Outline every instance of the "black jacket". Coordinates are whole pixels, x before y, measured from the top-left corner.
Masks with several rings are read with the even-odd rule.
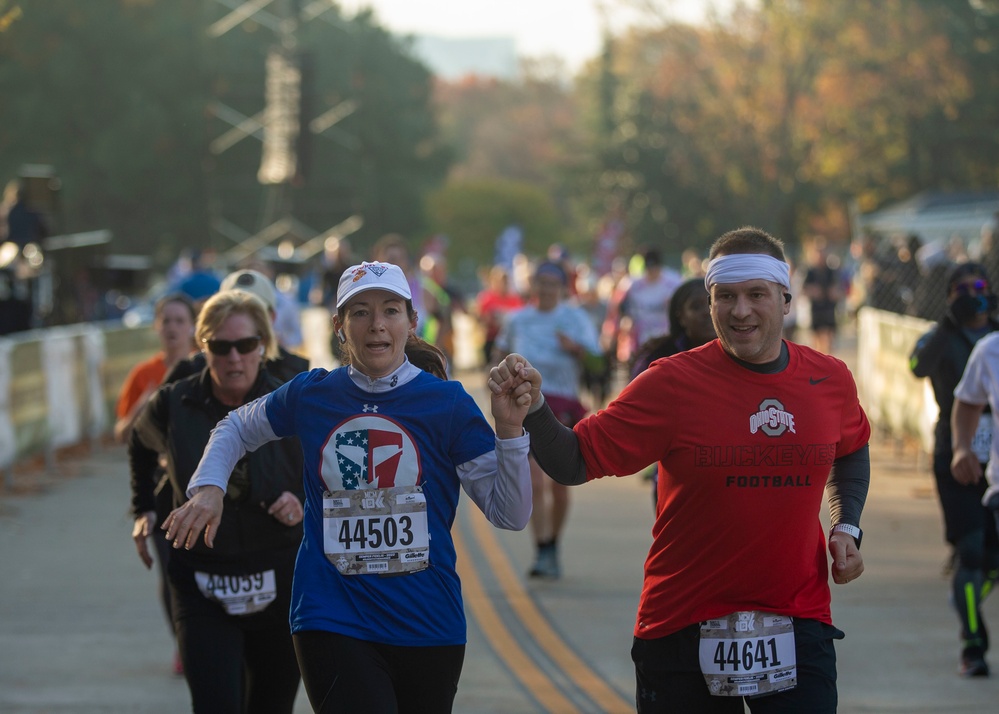
[[[153,396],[137,421],[129,443],[133,514],[155,510],[156,468],[159,454],[164,454],[175,507],[186,501],[186,489],[203,453],[211,431],[230,409],[212,396],[209,373],[206,368],[201,373],[164,386]],[[297,438],[287,438],[266,444],[243,458],[235,469],[225,498],[222,523],[210,550],[200,537],[191,551],[178,550],[173,553],[190,559],[190,563],[253,562],[253,553],[295,546],[302,538],[302,525],[286,526],[267,513],[267,509],[285,490],[293,493],[304,503],[301,448]],[[276,389],[282,382],[262,368],[246,400],[251,401]]]
[[[948,313],[928,332],[919,339],[910,357],[910,369],[916,377],[929,377],[939,409],[939,416],[935,429],[934,454],[949,459],[952,451],[950,419],[954,401],[954,390],[963,375],[974,343],[955,320]],[[999,330],[999,323],[990,318],[989,323],[990,331]]]

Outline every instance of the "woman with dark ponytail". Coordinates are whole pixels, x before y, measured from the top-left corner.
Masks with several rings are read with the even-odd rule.
[[[466,625],[451,528],[462,489],[496,527],[519,531],[527,525],[532,507],[527,437],[521,425],[531,400],[528,383],[513,387],[513,379],[490,397],[496,432],[460,383],[446,380],[446,361],[440,350],[416,337],[417,316],[406,276],[397,265],[372,261],[350,267],[339,280],[333,326],[344,366],[330,372],[319,368],[298,376],[273,393],[233,412],[217,426],[188,491],[192,499],[167,518],[168,539],[188,548],[202,534],[210,547],[221,518],[221,500],[231,468],[244,452],[275,439],[298,436],[304,456],[305,531],[295,571],[290,626],[306,692],[315,711],[414,712],[443,714],[451,711],[463,663]]]

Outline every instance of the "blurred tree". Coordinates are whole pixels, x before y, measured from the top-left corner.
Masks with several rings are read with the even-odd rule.
[[[577,122],[584,134],[584,143],[575,169],[568,177],[574,198],[573,204],[577,214],[577,222],[585,226],[583,233],[595,242],[609,221],[626,222],[622,217],[630,203],[628,186],[630,178],[618,182],[615,172],[606,170],[609,157],[616,153],[614,137],[618,114],[615,105],[622,79],[615,70],[615,42],[609,34],[604,35],[600,56],[579,77],[574,88],[574,98],[579,109]],[[621,255],[629,254],[633,248],[626,232],[617,247]],[[604,259],[600,268],[607,268]]]
[[[299,51],[311,61],[313,83],[306,85],[308,122],[345,103],[355,107],[342,120],[312,136],[309,173],[305,183],[272,191],[257,182],[262,147],[256,139],[243,140],[221,154],[212,155],[208,144],[231,127],[218,118],[217,100],[248,118],[263,110],[265,57],[281,35],[252,17],[215,39],[206,30],[230,11],[223,4],[198,0],[53,0],[0,6],[21,13],[0,34],[0,127],[0,176],[13,177],[23,163],[51,164],[62,180],[62,211],[66,231],[111,228],[117,251],[155,254],[163,267],[184,246],[227,248],[233,244],[211,229],[211,219],[221,217],[249,235],[287,213],[320,231],[357,212],[366,220],[359,241],[393,230],[415,233],[424,226],[423,195],[444,180],[450,156],[437,137],[429,71],[413,57],[407,40],[392,38],[367,11],[346,21],[331,4],[318,18],[300,24],[296,38]]]
[[[574,99],[559,77],[559,68],[545,61],[534,61],[523,64],[521,77],[515,82],[471,75],[455,82],[439,81],[435,93],[443,135],[455,153],[455,162],[450,174],[450,182],[474,181],[480,179],[501,179],[532,186],[544,193],[555,208],[569,247],[576,251],[585,251],[589,240],[576,222],[571,177],[585,159],[582,132]]]
[[[0,32],[6,31],[14,21],[16,21],[21,15],[21,10],[19,5],[11,0],[0,0]]]
[[[615,76],[611,131],[595,133],[598,161],[588,190],[600,197],[611,193],[621,199],[637,242],[656,244],[673,253],[687,245],[704,244],[722,230],[754,222],[792,241],[817,226],[846,233],[845,198],[858,195],[865,210],[924,188],[996,185],[996,157],[997,7],[995,0],[859,0],[847,4],[762,0],[754,8],[737,4],[731,14],[699,27],[686,26],[657,11],[648,26],[615,39],[611,71]],[[579,86],[606,115],[606,76],[594,68]],[[666,3],[642,0],[637,4],[660,11]]]
[[[931,27],[938,28],[947,41],[947,48],[959,62],[960,80],[967,89],[951,102],[936,107],[918,127],[921,144],[925,144],[929,159],[925,164],[929,170],[920,177],[924,185],[946,187],[999,186],[999,0],[920,0]]]
[[[207,81],[203,67],[204,35],[190,30],[203,26],[203,1],[178,0],[168,3],[104,0],[81,3],[70,0],[50,0],[44,3],[19,3],[20,16],[0,36],[0,87],[4,87],[0,110],[0,175],[12,178],[25,163],[51,164],[61,179],[62,227],[69,231],[111,228],[120,252],[152,253],[157,246],[202,243],[208,235],[202,178],[203,118]]]
[[[549,189],[557,188],[557,169],[566,159],[576,132],[575,109],[567,92],[556,82],[526,74],[520,81],[512,82],[472,75],[453,83],[439,82],[436,94],[443,129],[458,153],[450,176],[457,179],[495,177],[527,182]]]
[[[208,227],[221,217],[249,235],[288,213],[318,231],[359,213],[366,222],[354,239],[358,253],[382,233],[452,233],[463,248],[461,233],[436,222],[459,215],[422,200],[449,176],[459,184],[434,198],[468,190],[468,182],[501,178],[532,188],[544,201],[510,200],[484,208],[483,256],[514,206],[530,205],[557,218],[535,233],[542,249],[554,233],[580,255],[609,211],[621,210],[635,243],[653,244],[674,255],[687,246],[704,247],[722,230],[753,222],[792,241],[812,229],[846,233],[845,199],[857,196],[865,211],[925,188],[996,186],[999,174],[999,0],[858,0],[848,3],[759,0],[695,28],[657,12],[643,28],[612,38],[570,89],[550,62],[529,63],[516,83],[477,79],[435,85],[428,70],[414,58],[409,40],[389,36],[369,11],[347,19],[331,4],[295,30],[296,48],[308,69],[303,90],[306,123],[313,122],[303,180],[274,188],[259,185],[260,143],[249,138],[214,156],[207,147],[230,126],[220,119],[216,100],[248,117],[264,108],[264,58],[282,37],[274,24],[250,18],[215,40],[204,31],[228,12],[225,4],[198,0],[55,0],[33,3],[0,0],[0,177],[12,177],[24,163],[52,164],[59,173],[65,230],[112,229],[119,250],[173,257],[181,246],[231,245]],[[668,0],[617,0],[661,10]],[[266,9],[304,6],[289,0]]]
[[[432,78],[428,69],[413,57],[409,39],[392,37],[367,10],[348,20],[328,8],[319,18],[299,24],[294,36],[295,48],[303,66],[302,105],[305,147],[301,177],[290,184],[264,187],[257,180],[261,145],[255,139],[240,142],[212,159],[213,205],[216,215],[238,226],[250,234],[289,214],[314,230],[322,231],[356,213],[364,218],[364,225],[350,240],[361,256],[378,237],[390,231],[413,235],[425,229],[424,196],[442,183],[451,161],[449,149],[440,140],[432,103]],[[249,117],[263,109],[264,67],[267,52],[278,43],[279,35],[252,22],[246,22],[214,41],[213,92],[215,99]],[[210,126],[220,135],[229,125],[214,118]]]
[[[855,2],[840,19],[832,18],[840,26],[822,72],[817,76],[813,93],[802,106],[803,133],[814,148],[811,162],[802,169],[811,181],[844,195],[856,196],[863,210],[872,210],[888,200],[896,200],[923,189],[980,187],[989,172],[996,181],[995,163],[997,134],[995,126],[983,123],[981,96],[996,95],[971,75],[972,67],[946,32],[953,9],[967,3],[934,1],[915,4],[901,0]]]
[[[536,257],[544,254],[550,244],[557,242],[565,243],[566,236],[553,202],[546,192],[530,184],[498,179],[453,180],[428,198],[429,221],[439,232],[449,236],[449,259],[456,264],[470,258],[477,265],[492,265],[496,240],[504,228],[513,224],[519,225],[524,233],[523,249],[526,254]]]

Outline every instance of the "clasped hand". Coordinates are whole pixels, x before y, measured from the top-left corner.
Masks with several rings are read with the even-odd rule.
[[[491,369],[487,383],[491,396],[491,409],[496,425],[496,433],[499,438],[515,438],[523,433],[523,421],[531,405],[540,399],[541,376],[522,355],[514,353],[507,356]]]

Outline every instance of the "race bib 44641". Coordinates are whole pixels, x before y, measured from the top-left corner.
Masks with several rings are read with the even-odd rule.
[[[796,657],[793,624],[790,617],[757,611],[739,611],[722,618],[707,620],[701,624],[699,652],[700,667],[711,694],[717,696],[749,696],[784,690],[796,686]]]

